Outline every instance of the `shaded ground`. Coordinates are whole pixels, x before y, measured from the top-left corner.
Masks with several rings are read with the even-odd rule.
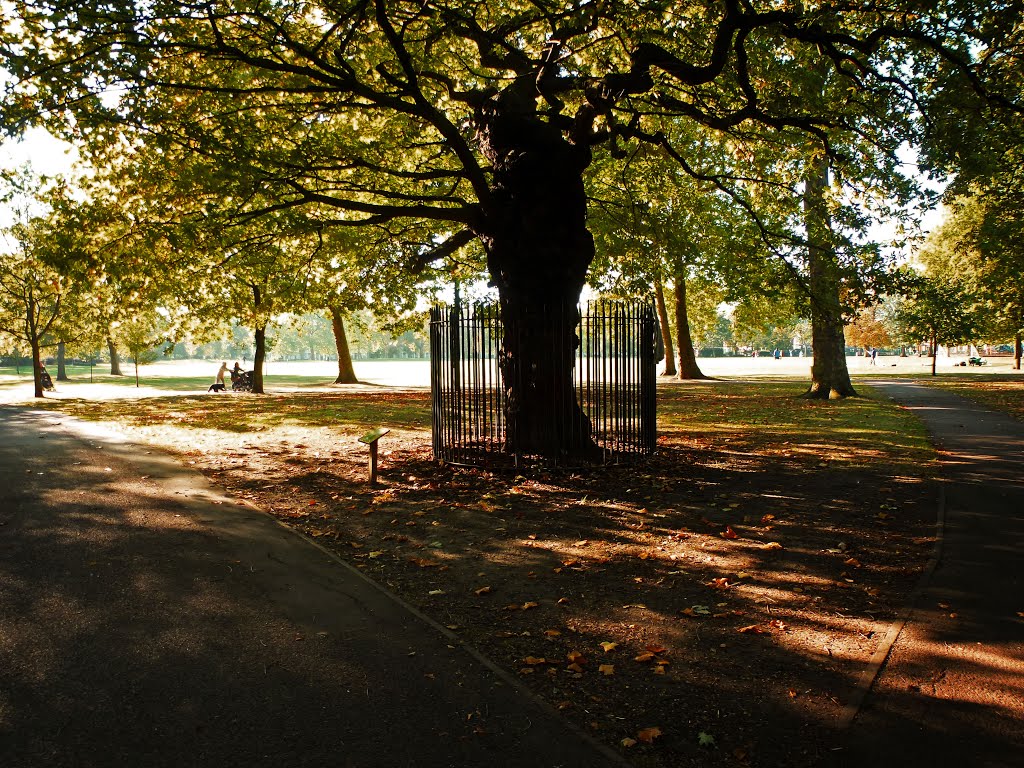
[[[234,398],[170,398],[122,408],[129,435],[173,447],[237,499],[258,505],[326,545],[497,661],[574,721],[640,765],[832,765],[840,740],[834,730],[856,680],[920,573],[934,544],[935,492],[926,478],[932,457],[914,420],[893,405],[864,399],[835,405],[793,400],[801,385],[766,382],[758,386],[719,383],[662,386],[659,452],[649,463],[580,472],[538,470],[519,475],[437,466],[429,457],[427,393],[411,391],[378,395],[328,393]],[[365,486],[365,448],[354,441],[371,415],[394,430],[382,443],[383,487]],[[94,419],[102,406],[64,402],[61,407]]]

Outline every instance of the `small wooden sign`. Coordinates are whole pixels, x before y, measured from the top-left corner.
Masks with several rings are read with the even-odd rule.
[[[358,438],[359,442],[366,443],[369,447],[370,452],[369,461],[369,481],[371,485],[377,484],[377,470],[378,440],[391,431],[387,428],[380,427],[370,431]]]

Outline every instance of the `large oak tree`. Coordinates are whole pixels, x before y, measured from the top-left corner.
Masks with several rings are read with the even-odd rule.
[[[803,132],[829,156],[833,169],[861,173],[908,135],[916,100],[937,77],[951,71],[979,91],[992,57],[972,63],[972,51],[993,51],[1007,24],[977,24],[983,4],[958,0],[831,4],[766,0],[618,2],[429,0],[273,0],[113,1],[31,0],[15,4],[16,22],[4,25],[4,53],[14,74],[6,120],[75,112],[74,131],[102,138],[109,127],[136,122],[158,140],[192,148],[260,178],[248,198],[257,209],[270,188],[275,207],[303,207],[332,225],[383,227],[401,236],[405,221],[434,221],[434,236],[421,248],[421,261],[447,255],[475,240],[483,246],[509,334],[503,353],[511,421],[518,442],[512,450],[551,453],[588,449],[586,418],[574,418],[569,433],[545,421],[553,399],[575,409],[571,385],[576,302],[594,254],[583,179],[597,146],[616,151],[630,141],[659,145],[690,173],[696,165],[648,119],[668,115],[721,132]],[[263,142],[254,142],[237,128],[256,113],[264,124]],[[818,76],[802,82],[793,72],[800,67],[831,78],[826,100]],[[1013,14],[1013,9],[985,7],[984,19]],[[740,185],[742,179],[719,178],[714,183]]]

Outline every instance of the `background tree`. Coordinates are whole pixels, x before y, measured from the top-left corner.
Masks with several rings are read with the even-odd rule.
[[[929,344],[932,361],[931,374],[936,375],[937,354],[939,345],[961,344],[970,341],[978,330],[978,318],[972,308],[971,298],[961,287],[945,279],[921,278],[912,282],[907,299],[899,308],[899,323],[910,336]]]

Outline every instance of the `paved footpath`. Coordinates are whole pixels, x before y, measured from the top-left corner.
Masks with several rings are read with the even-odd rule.
[[[898,638],[867,699],[850,727],[850,746],[840,762],[850,766],[906,766],[996,768],[1024,766],[1024,532],[1024,425],[948,392],[913,382],[873,382],[874,386],[921,417],[940,450],[942,536],[936,565],[914,604],[914,611]]]
[[[433,625],[309,541],[213,490],[202,477],[164,456],[127,445],[59,415],[0,407],[0,767],[17,768],[300,766],[608,766],[621,764],[615,755],[578,732],[439,627]]]

